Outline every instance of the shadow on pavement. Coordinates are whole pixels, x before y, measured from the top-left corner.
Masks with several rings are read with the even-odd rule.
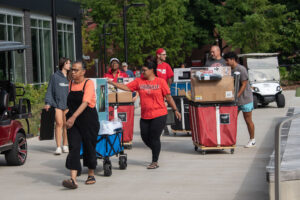
[[[269,199],[268,184],[266,178],[266,167],[269,161],[269,157],[274,149],[274,139],[275,127],[278,122],[280,118],[275,118],[270,126],[270,128],[263,139],[260,143],[263,144],[259,147],[254,148],[259,148],[255,156],[249,169],[251,169],[247,173],[234,199],[235,200],[251,200],[255,199],[259,200],[264,199]],[[267,147],[263,146],[265,144],[271,144],[271,147]]]

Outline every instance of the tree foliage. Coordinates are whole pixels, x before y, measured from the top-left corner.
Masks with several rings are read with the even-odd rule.
[[[168,58],[168,62],[172,65],[178,64],[184,61],[185,57],[190,54],[192,49],[194,46],[193,36],[196,31],[195,27],[193,25],[194,22],[188,16],[188,12],[187,8],[188,0],[139,0],[139,3],[145,3],[146,7],[132,7],[128,9],[127,14],[128,57],[129,60],[129,64],[137,65],[141,65],[145,57],[150,54],[155,55],[155,49],[162,47],[167,50]],[[106,30],[112,34],[107,37],[107,46],[112,46],[114,49],[114,55],[122,60],[124,59],[123,24],[123,7],[124,1],[118,0],[81,0],[80,3],[82,4],[83,8],[90,9],[89,15],[98,25],[96,29],[90,32],[89,37],[92,38],[94,50],[99,49],[99,37],[103,32],[102,28],[103,24],[116,23],[119,25]],[[133,2],[127,2],[127,5]]]
[[[288,19],[288,13],[285,5],[277,4],[272,4],[267,0],[227,0],[224,6],[219,6],[218,9],[220,16],[222,16],[222,24],[218,24],[216,25],[223,39],[236,48],[241,48],[244,53],[251,52],[267,52],[277,50],[282,44],[282,36],[279,30]]]

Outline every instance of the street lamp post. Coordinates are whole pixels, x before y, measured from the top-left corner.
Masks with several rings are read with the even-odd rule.
[[[111,24],[104,24],[103,27],[103,41],[104,45],[103,43],[104,49],[104,53],[103,51],[104,57],[104,68],[105,66],[104,72],[106,72],[106,35],[111,35],[111,33],[106,33],[106,28],[109,27],[115,26],[118,24],[114,23],[109,23]]]
[[[141,3],[133,3],[129,5],[126,5],[125,1],[124,0],[123,13],[123,21],[124,37],[124,50],[125,62],[128,63],[128,52],[127,48],[128,50],[127,35],[127,23],[126,14],[128,9],[133,6],[134,7],[138,7],[145,6],[145,4]]]

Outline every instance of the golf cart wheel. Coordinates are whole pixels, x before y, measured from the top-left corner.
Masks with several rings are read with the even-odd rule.
[[[262,103],[262,106],[266,106],[270,104],[268,103]]]
[[[17,166],[22,165],[25,163],[27,156],[27,141],[25,135],[22,133],[18,132],[16,136],[15,141],[11,150],[7,151],[5,154],[5,158],[8,165]]]
[[[104,176],[111,176],[112,174],[112,167],[111,163],[104,163],[103,167],[104,171]]]
[[[277,106],[278,108],[282,108],[285,107],[285,98],[283,94],[281,93],[280,93],[276,95],[276,100]]]
[[[127,159],[126,155],[120,155],[119,160],[119,167],[122,171],[123,170],[127,168]]]
[[[258,106],[258,99],[257,95],[254,95],[253,93],[253,105],[255,110]]]

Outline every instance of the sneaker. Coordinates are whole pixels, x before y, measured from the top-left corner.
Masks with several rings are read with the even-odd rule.
[[[62,151],[61,147],[57,147],[56,151],[54,153],[55,155],[59,155],[63,152]]]
[[[63,148],[62,149],[64,153],[69,153],[69,150],[68,146],[63,146]]]
[[[245,148],[249,148],[257,146],[256,145],[255,139],[250,139],[247,145],[245,145]]]

